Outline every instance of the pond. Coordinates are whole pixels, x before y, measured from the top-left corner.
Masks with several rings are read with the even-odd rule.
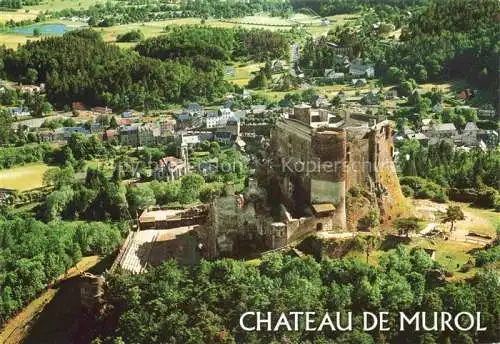
[[[64,24],[52,23],[54,24],[35,24],[27,26],[16,27],[11,30],[13,32],[25,35],[33,35],[33,29],[39,29],[41,35],[61,35],[68,31],[74,29]]]

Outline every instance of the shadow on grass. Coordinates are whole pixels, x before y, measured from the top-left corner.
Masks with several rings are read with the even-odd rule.
[[[80,303],[80,277],[76,276],[60,282],[56,287],[58,290],[54,297],[30,326],[31,328],[23,343],[28,344],[82,343],[88,343],[91,337],[91,331],[93,322],[93,317],[86,314]],[[94,274],[100,274],[110,267],[114,258],[114,254],[106,257],[88,271]]]
[[[411,242],[411,238],[405,237],[406,236],[387,235],[382,242],[380,246],[380,250],[387,251],[395,248],[400,244],[408,245]]]

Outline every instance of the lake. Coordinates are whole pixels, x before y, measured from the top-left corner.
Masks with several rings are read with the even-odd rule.
[[[68,31],[73,30],[73,27],[69,27],[64,24],[53,23],[55,24],[35,24],[27,26],[18,27],[12,28],[11,31],[17,33],[25,35],[33,35],[33,30],[37,27],[42,35],[61,35]]]

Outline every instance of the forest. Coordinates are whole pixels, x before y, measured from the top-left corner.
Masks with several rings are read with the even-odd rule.
[[[25,1],[19,0],[0,0],[0,10],[6,10],[21,9],[23,5],[26,6],[35,5],[39,4],[42,0],[23,0]]]
[[[479,88],[486,90],[493,95],[498,85],[497,69],[500,51],[500,34],[496,28],[497,22],[496,13],[500,12],[500,2],[493,0],[487,0],[473,3],[467,0],[446,0],[430,2],[421,13],[410,18],[408,30],[403,30],[400,40],[401,44],[385,49],[369,40],[370,44],[366,44],[365,56],[375,62],[383,76],[390,66],[401,69],[406,75],[420,82],[430,81],[447,80],[454,78],[463,78]]]
[[[0,169],[7,169],[12,167],[29,163],[38,162],[50,162],[53,157],[53,149],[49,145],[43,144],[29,144],[19,147],[4,147],[0,148]]]
[[[47,111],[51,104],[59,108],[67,106],[76,101],[82,102],[89,106],[98,105],[105,105],[119,111],[124,109],[133,108],[145,110],[163,108],[169,104],[190,101],[211,101],[218,98],[233,87],[223,80],[223,63],[231,60],[258,61],[287,57],[289,48],[287,35],[283,33],[255,30],[211,28],[200,26],[179,26],[168,29],[165,35],[143,41],[134,48],[138,53],[105,43],[98,32],[90,30],[73,31],[60,37],[53,37],[34,42],[30,42],[16,50],[0,50],[0,57],[3,61],[4,72],[10,79],[29,84],[42,82],[47,84],[47,101],[34,96],[24,102],[36,117]],[[14,102],[20,97],[15,94],[8,94],[2,97],[3,102]]]
[[[260,29],[249,30],[240,28],[233,29],[198,26],[167,26],[165,29],[167,34],[162,36],[146,40],[137,45],[136,49],[141,55],[165,60],[170,59],[195,58],[198,60],[204,57],[212,59],[225,61],[232,60],[252,60],[260,62],[268,59],[287,58],[289,49],[289,42],[285,33],[268,31]]]
[[[158,108],[170,103],[179,103],[189,100],[211,100],[222,95],[230,86],[223,80],[222,65],[216,60],[206,59],[199,61],[189,59],[161,61],[157,59],[141,56],[131,51],[123,50],[116,46],[106,44],[98,32],[90,30],[68,32],[61,37],[51,37],[35,42],[30,42],[16,50],[6,50],[3,57],[4,69],[8,77],[17,81],[23,81],[28,73],[34,73],[33,82],[47,84],[47,99],[51,104],[61,107],[76,101],[80,101],[88,105],[106,105],[117,110],[131,108]]]
[[[304,8],[309,8],[316,12],[322,16],[329,16],[339,14],[345,14],[357,12],[364,7],[395,7],[403,9],[414,6],[423,4],[425,0],[327,0],[323,1],[311,0],[290,0],[291,3],[294,10],[300,10]]]
[[[63,222],[54,222],[46,224],[31,218],[4,214],[0,218],[0,326],[8,319],[46,288],[48,284],[52,282],[80,260],[82,256],[93,255],[104,255],[112,253],[121,242],[121,233],[117,226],[103,223]]]
[[[439,266],[421,249],[408,249],[402,245],[381,255],[379,267],[348,259],[324,259],[318,262],[311,257],[297,258],[277,253],[266,255],[258,266],[235,260],[225,259],[212,262],[204,261],[197,267],[179,268],[173,260],[143,275],[117,275],[110,279],[106,296],[112,305],[100,320],[100,335],[93,344],[119,343],[243,343],[247,344],[266,343],[370,344],[379,343],[409,344],[416,343],[449,343],[460,344],[495,341],[500,335],[497,319],[500,315],[500,283],[494,270],[481,271],[469,282],[446,282],[442,277]],[[275,314],[297,310],[299,304],[299,310],[319,312],[353,312],[353,327],[358,329],[351,332],[326,331],[320,332],[306,332],[302,323],[298,332],[277,331],[245,332],[239,325],[239,318],[246,311],[266,312],[271,311]],[[483,332],[421,331],[410,330],[400,333],[394,323],[398,311],[410,313],[417,311],[434,312],[481,312],[488,331]],[[364,332],[359,330],[361,320],[359,313],[365,311],[390,313],[389,324],[393,330]]]
[[[228,1],[210,0],[205,0],[201,1],[184,1],[179,4],[157,1],[150,1],[146,3],[138,3],[134,1],[119,1],[114,3],[110,2],[103,4],[100,3],[93,5],[86,9],[69,8],[56,12],[50,14],[55,17],[70,17],[74,16],[85,17],[90,17],[89,21],[89,25],[94,26],[109,26],[121,24],[178,18],[196,17],[203,18],[232,18],[248,16],[263,12],[268,12],[275,16],[289,16],[292,12],[292,8],[289,2],[277,0],[255,0],[251,1],[233,0]]]
[[[453,149],[451,145],[443,141],[439,144],[426,147],[421,146],[417,140],[408,140],[398,149],[402,158],[408,155],[408,159],[400,158],[397,162],[402,175],[401,183],[410,186],[413,190],[406,196],[413,196],[412,191],[417,196],[425,198],[433,198],[437,196],[443,200],[439,190],[444,189],[445,191],[451,188],[462,189],[470,189],[480,192],[477,201],[479,206],[500,209],[500,181],[498,172],[500,171],[500,153],[497,149],[484,152],[478,149],[468,152]],[[436,185],[433,186],[418,179],[407,179],[408,176],[420,177]]]

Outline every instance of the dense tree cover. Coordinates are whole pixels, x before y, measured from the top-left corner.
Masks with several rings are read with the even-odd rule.
[[[500,264],[500,240],[497,239],[491,246],[483,250],[480,250],[474,253],[475,261],[477,267],[482,267],[489,264]]]
[[[53,159],[53,149],[49,145],[43,144],[30,144],[19,147],[4,147],[0,148],[0,168],[7,169],[19,165],[35,162],[43,162],[41,161],[49,162]]]
[[[12,124],[13,120],[11,115],[8,111],[4,110],[0,110],[0,144],[2,145],[10,143],[14,141],[15,137],[15,136],[12,129]]]
[[[285,58],[288,54],[289,48],[287,34],[256,29],[250,30],[239,28],[217,28],[202,26],[186,26],[166,26],[167,34],[162,36],[149,39],[137,45],[136,49],[141,55],[161,59],[195,58],[201,63],[207,58],[218,60],[241,59],[247,59],[261,61],[268,59]]]
[[[289,0],[295,10],[310,9],[322,16],[328,16],[338,14],[353,13],[365,7],[392,7],[405,8],[421,4],[425,1],[421,0],[328,0],[324,1],[310,0]]]
[[[111,155],[113,151],[108,144],[103,142],[97,135],[87,136],[81,133],[74,133],[68,140],[67,144],[73,155],[76,160],[89,160],[96,157],[101,157]]]
[[[42,1],[38,0],[0,0],[0,10],[6,9],[7,10],[21,9],[23,5],[24,6],[36,5],[40,3]]]
[[[402,176],[399,181],[402,187],[403,194],[407,197],[412,197],[426,199],[430,199],[437,202],[444,202],[448,201],[445,187],[443,187],[433,182],[420,177],[412,176]]]
[[[35,42],[30,42],[15,51],[8,51],[3,59],[8,76],[16,80],[22,79],[29,68],[37,72],[36,82],[45,82],[47,86],[47,96],[49,101],[57,106],[67,105],[75,101],[81,101],[89,105],[99,104],[121,109],[134,107],[141,108],[156,108],[170,102],[180,102],[199,98],[210,99],[219,96],[227,90],[227,83],[223,80],[222,65],[212,60],[205,60],[203,64],[198,64],[188,59],[180,61],[162,61],[138,55],[134,52],[123,50],[116,46],[105,44],[99,33],[91,30],[83,30],[67,33],[61,37],[51,37]]]
[[[291,7],[288,2],[279,0],[259,0],[253,1],[231,0],[227,1],[209,0],[198,1],[196,0],[188,0],[183,5],[185,10],[193,12],[197,16],[205,17],[228,18],[241,17],[262,12],[270,12],[279,15],[288,15],[291,11]]]
[[[329,36],[324,36],[317,39],[312,38],[308,38],[304,44],[300,58],[299,63],[306,73],[307,75],[316,76],[323,76],[325,69],[330,69],[335,68],[339,71],[342,71],[344,67],[343,61],[338,61],[337,63],[335,56],[338,54],[327,44],[330,40]]]
[[[139,2],[133,1],[124,1],[101,3],[93,5],[85,9],[69,8],[56,12],[52,12],[51,15],[57,17],[69,17],[73,16],[90,17],[89,25],[94,26],[108,26],[119,24],[154,21],[184,17],[196,17],[207,18],[211,17],[220,18],[227,18],[242,17],[262,12],[269,12],[273,15],[278,16],[288,16],[291,12],[291,7],[288,2],[279,0],[256,0],[252,1],[234,0],[227,1],[209,0],[202,1],[183,1],[178,4],[172,4],[168,2],[158,1]]]
[[[111,220],[116,221],[125,220],[131,218],[126,196],[126,189],[119,181],[113,180],[109,180],[101,170],[89,168],[88,167],[85,180],[81,181],[71,177],[72,173],[72,165],[67,165],[54,177],[47,178],[56,188],[52,193],[48,195],[45,201],[40,208],[38,216],[47,222],[59,219],[73,220],[78,219],[93,221]]]
[[[43,290],[49,282],[53,281],[71,267],[85,255],[104,254],[109,254],[120,244],[121,240],[120,230],[115,226],[103,223],[61,222],[56,222],[45,224],[30,218],[12,217],[0,217],[0,325]]]
[[[479,188],[483,185],[492,187],[496,189],[500,189],[500,180],[498,174],[500,167],[500,154],[497,150],[493,150],[485,152],[479,149],[468,152],[454,149],[452,145],[444,141],[439,144],[426,147],[421,146],[416,140],[409,140],[404,142],[400,149],[401,159],[397,162],[404,176],[420,176],[435,182],[441,186],[461,188]],[[409,157],[408,161],[404,158],[408,153]]]
[[[402,176],[400,180],[402,185],[406,185],[412,189],[404,191],[409,195],[425,198],[430,198],[440,201],[447,201],[445,190],[449,188],[466,189],[473,189],[479,192],[475,203],[479,206],[500,209],[500,181],[498,173],[500,169],[500,153],[497,149],[485,152],[479,149],[468,152],[453,149],[452,145],[444,141],[439,144],[426,147],[421,146],[416,140],[406,140],[400,148],[400,159],[398,159],[398,167]]]
[[[407,75],[414,78],[418,81],[433,80],[438,80],[462,77],[482,88],[495,92],[498,80],[497,71],[500,48],[500,35],[496,27],[497,23],[497,14],[500,10],[500,3],[495,0],[487,0],[474,3],[467,0],[447,0],[443,1],[430,1],[421,12],[411,17],[409,27],[403,31],[401,38],[401,44],[385,46],[376,40],[365,37],[363,44],[363,54],[376,63],[380,74],[384,75],[389,67],[398,67]]]
[[[204,261],[196,267],[181,270],[172,260],[144,275],[129,276],[117,275],[110,280],[107,296],[114,307],[99,338],[93,343],[149,343],[153,342],[188,343],[368,343],[469,343],[476,339],[481,342],[496,341],[500,335],[498,326],[500,287],[498,275],[495,271],[480,272],[470,283],[447,283],[436,277],[435,262],[421,249],[409,250],[401,246],[382,255],[378,267],[347,259],[314,261],[311,257],[295,258],[278,254],[266,255],[259,267],[228,259],[211,262]],[[353,331],[345,332],[336,331],[306,332],[302,321],[298,332],[285,331],[283,327],[278,331],[245,332],[239,325],[239,318],[245,311],[274,312],[276,320],[280,313],[299,310],[315,311],[320,314],[353,311]],[[488,330],[484,332],[418,332],[411,329],[400,333],[395,322],[398,311],[409,313],[417,311],[436,312],[446,311],[456,314],[462,311],[481,312]],[[389,323],[392,329],[386,332],[375,331],[364,333],[360,331],[360,313],[364,311],[378,312],[383,311],[390,312]]]

